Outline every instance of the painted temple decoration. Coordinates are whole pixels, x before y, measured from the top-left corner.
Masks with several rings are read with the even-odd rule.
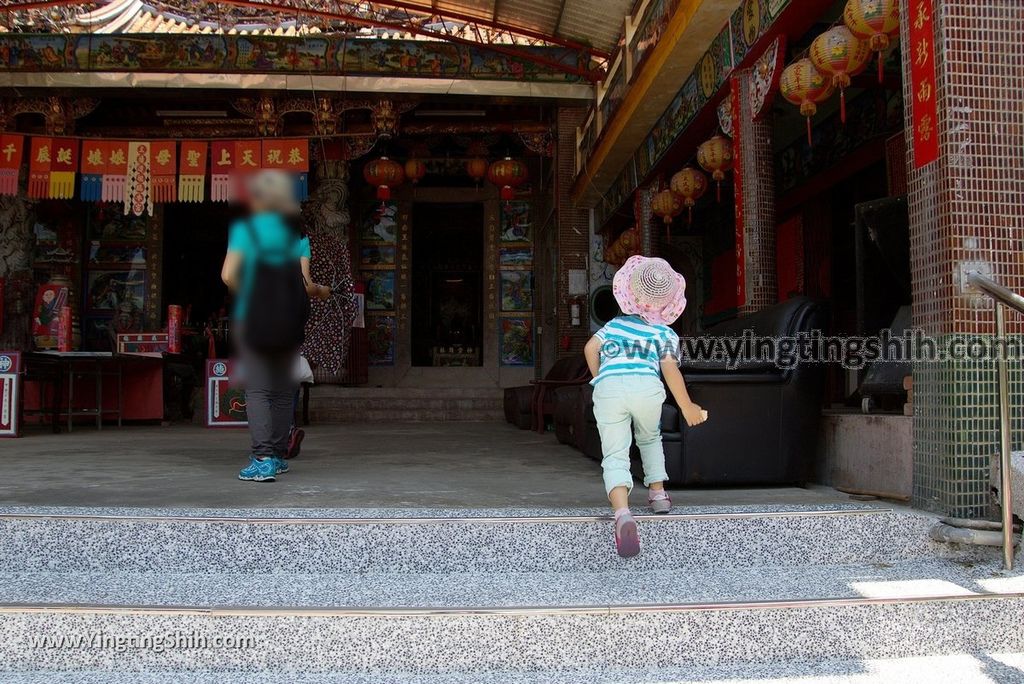
[[[395,289],[397,279],[398,259],[399,205],[394,201],[382,201],[367,207],[360,221],[358,234],[360,279],[365,283],[366,323],[370,366],[392,366],[396,360],[397,328]]]
[[[520,199],[502,202],[497,248],[498,276],[498,342],[499,364],[505,366],[532,366],[535,362],[534,292],[533,255],[533,216],[531,202]]]
[[[312,74],[385,75],[409,78],[447,78],[552,82],[582,82],[586,67],[585,56],[575,50],[546,46],[517,46],[515,55],[499,49],[435,41],[376,39],[350,39],[343,36],[310,35],[289,37],[272,35],[132,33],[50,34],[8,34],[0,35],[0,71],[153,72],[176,73],[289,73]]]
[[[325,301],[313,300],[303,352],[314,371],[316,382],[338,382],[346,380],[344,373],[352,324],[357,316],[348,232],[350,221],[348,206],[349,188],[349,166],[347,160],[323,159],[317,163],[317,183],[310,199],[302,208],[312,251],[311,272],[314,281],[331,286],[332,296]]]
[[[753,66],[752,83],[748,93],[751,99],[751,110],[755,120],[760,120],[770,111],[779,83],[783,69],[786,50],[786,39],[784,35],[777,37]],[[731,128],[731,103],[729,109],[729,119]]]
[[[644,183],[652,170],[662,159],[709,101],[717,97],[736,67],[751,57],[753,49],[772,29],[784,11],[793,4],[792,0],[744,0],[733,14],[729,23],[715,38],[673,100],[611,186],[595,209],[595,221],[600,227],[628,201],[636,189]],[[726,108],[718,110],[720,122],[731,117]],[[594,134],[592,124],[583,133],[584,141]],[[732,138],[728,124],[720,123],[724,133]],[[775,54],[785,54],[784,45]]]
[[[27,349],[31,347],[32,330],[30,313],[34,291],[32,270],[36,240],[33,231],[35,220],[34,203],[22,197],[0,196],[0,278],[3,282],[0,305],[0,347],[7,349]]]

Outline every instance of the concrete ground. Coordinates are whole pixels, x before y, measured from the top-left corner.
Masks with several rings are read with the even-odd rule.
[[[378,425],[316,425],[309,427],[300,457],[292,462],[292,471],[272,483],[255,484],[236,480],[237,472],[246,462],[247,432],[236,429],[207,429],[185,425],[94,429],[85,426],[68,435],[34,431],[19,440],[0,440],[0,505],[55,506],[248,508],[252,507],[341,508],[532,508],[590,507],[606,505],[599,464],[571,448],[558,444],[553,435],[539,435],[501,423],[409,423]],[[831,489],[766,488],[690,490],[673,497],[681,505],[824,504],[847,502],[849,498]],[[641,506],[647,498],[641,485],[632,497]]]

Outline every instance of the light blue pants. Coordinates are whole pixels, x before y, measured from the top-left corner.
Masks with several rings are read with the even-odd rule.
[[[595,417],[601,438],[603,458],[602,463],[604,483],[608,494],[616,487],[624,486],[631,490],[634,482],[630,470],[630,449],[634,435],[642,459],[645,486],[668,480],[660,427],[662,407],[667,395],[660,377],[637,375],[604,377],[595,386],[593,397]]]

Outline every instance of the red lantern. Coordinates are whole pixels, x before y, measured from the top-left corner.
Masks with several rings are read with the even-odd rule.
[[[487,159],[478,157],[467,159],[466,166],[467,173],[478,185],[486,177],[489,166]]]
[[[810,48],[810,59],[817,70],[831,78],[833,87],[840,89],[841,99],[841,121],[846,124],[845,89],[851,82],[851,78],[864,70],[870,58],[871,53],[867,43],[859,39],[845,26],[837,26],[816,37]]]
[[[426,167],[424,162],[418,159],[413,158],[406,161],[404,169],[405,177],[414,185],[426,175]]]
[[[726,172],[733,168],[733,148],[731,140],[721,135],[716,135],[700,145],[697,152],[697,160],[700,166],[711,174],[717,185],[716,191],[717,201],[721,203],[721,182],[725,177]]]
[[[867,41],[870,50],[878,53],[878,82],[882,83],[884,74],[884,54],[891,42],[900,33],[898,0],[848,0],[843,13],[845,24],[857,38]]]
[[[780,91],[784,98],[791,103],[799,106],[801,114],[807,118],[807,126],[808,144],[813,145],[811,122],[811,117],[817,112],[817,104],[828,98],[833,92],[833,87],[830,80],[825,78],[815,67],[810,59],[804,58],[786,67],[781,76],[780,83]]]
[[[402,165],[386,157],[368,162],[364,167],[363,174],[366,181],[377,188],[377,199],[384,201],[391,199],[391,188],[401,185],[405,176]]]
[[[515,195],[515,189],[527,180],[528,174],[525,164],[509,157],[491,164],[487,172],[487,177],[490,182],[500,188],[501,198],[506,201],[512,200]]]

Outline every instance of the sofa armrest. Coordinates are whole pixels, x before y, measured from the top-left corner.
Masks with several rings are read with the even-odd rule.
[[[782,371],[766,373],[749,373],[743,372],[721,373],[688,373],[684,371],[683,375],[687,385],[695,384],[783,384],[789,381],[789,375]]]

